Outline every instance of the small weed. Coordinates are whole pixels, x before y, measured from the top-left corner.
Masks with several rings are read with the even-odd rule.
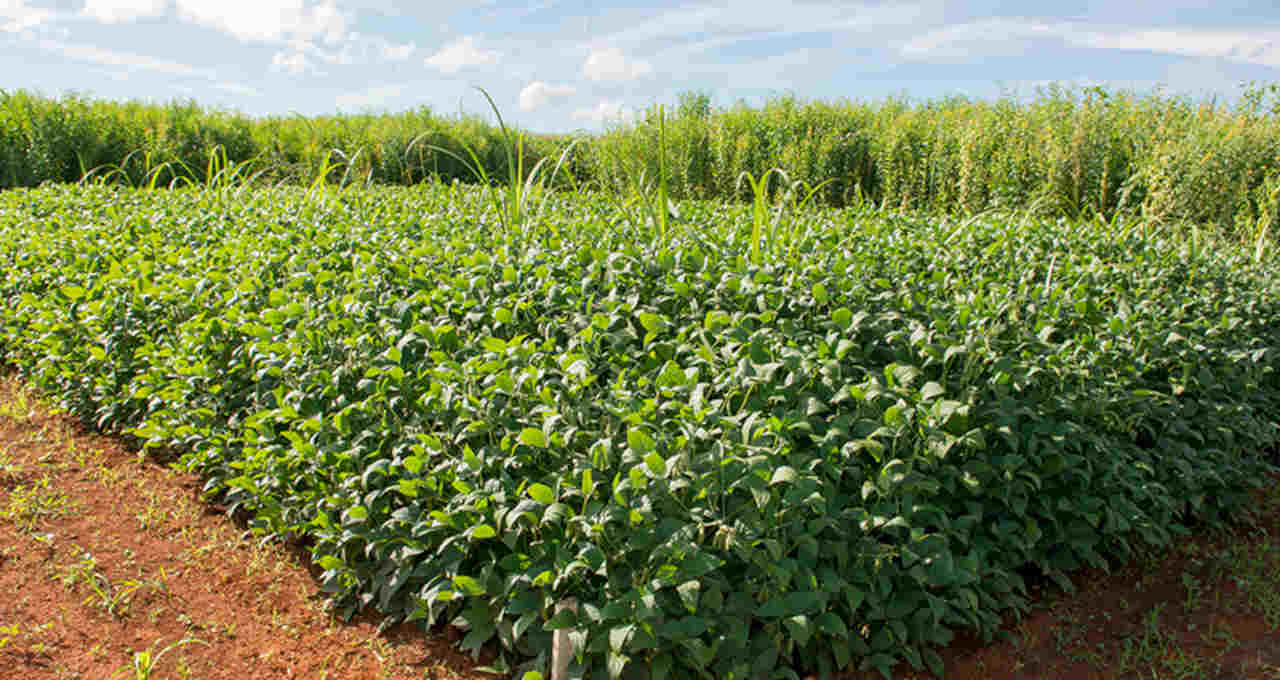
[[[0,402],[0,419],[19,422],[26,422],[35,416],[34,403],[30,398],[26,390],[18,389],[8,390],[8,398]]]
[[[1141,632],[1124,640],[1117,666],[1119,675],[1124,678],[1133,675],[1144,677],[1185,679],[1207,677],[1215,663],[1186,649],[1176,638],[1165,630],[1160,620],[1164,604],[1158,604],[1144,618]]]
[[[1195,612],[1201,606],[1204,586],[1196,576],[1190,572],[1182,573],[1181,581],[1186,592],[1186,596],[1183,602],[1183,609],[1188,614]]]
[[[0,520],[14,521],[20,531],[26,533],[34,532],[43,520],[54,519],[65,515],[73,509],[73,504],[67,496],[52,488],[50,477],[45,476],[35,482],[15,487],[9,494],[8,502],[0,514]]]
[[[163,500],[159,498],[158,494],[151,494],[147,506],[141,511],[135,514],[139,524],[140,530],[145,532],[165,524],[170,518],[169,510]]]
[[[80,584],[86,585],[91,592],[83,602],[87,605],[92,605],[105,611],[112,616],[118,618],[126,617],[136,596],[141,592],[152,591],[167,597],[171,595],[165,583],[165,575],[162,569],[159,579],[131,579],[116,583],[112,583],[109,578],[98,569],[96,558],[85,552],[80,561],[65,568],[59,577],[64,585],[73,588]]]
[[[47,623],[24,627],[19,624],[0,625],[0,651],[10,649],[24,656],[33,657],[47,656],[57,645],[47,637],[54,625],[52,621]]]
[[[1280,628],[1280,544],[1273,541],[1266,541],[1261,543],[1239,549],[1235,559],[1229,568],[1230,577],[1272,628]]]
[[[124,665],[117,670],[113,678],[126,677],[132,677],[138,680],[148,680],[156,670],[164,656],[171,651],[193,643],[202,644],[208,644],[200,640],[192,638],[185,638],[168,645],[159,651],[155,651],[158,641],[146,650],[134,653],[132,663]],[[180,667],[186,664],[180,662]],[[184,676],[188,674],[184,672]]]
[[[9,447],[0,448],[0,489],[5,489],[16,485],[22,481],[24,473],[24,467],[14,459],[13,455]]]

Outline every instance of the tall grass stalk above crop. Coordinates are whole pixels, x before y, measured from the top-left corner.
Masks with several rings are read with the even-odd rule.
[[[794,216],[804,209],[834,179],[830,179],[810,188],[803,180],[792,180],[785,170],[775,167],[756,178],[745,172],[739,176],[736,191],[740,191],[744,181],[752,190],[752,228],[750,250],[750,260],[759,265],[765,252],[780,251],[783,244],[789,257],[800,235],[793,218],[791,227],[782,233],[782,219],[784,211],[789,205]],[[770,180],[774,174],[787,189],[780,194],[771,220],[769,216]],[[798,198],[803,193],[804,199]]]
[[[428,148],[434,152],[444,154],[460,162],[472,175],[475,180],[484,185],[510,245],[511,241],[522,234],[527,210],[527,204],[531,196],[542,195],[539,211],[546,204],[545,183],[552,180],[560,171],[576,144],[572,143],[561,152],[550,176],[539,179],[540,174],[549,157],[541,158],[525,177],[524,131],[514,132],[507,127],[499,109],[489,93],[482,88],[477,87],[488,103],[496,118],[505,144],[503,148],[507,167],[507,176],[500,191],[494,191],[493,186],[495,178],[491,178],[477,151],[471,144],[460,138],[454,139],[465,151],[466,157],[454,151],[438,145],[429,144]],[[419,136],[410,143],[406,153],[412,151],[425,137]]]
[[[625,201],[619,198],[616,192],[604,187],[605,193],[622,217],[639,232],[656,236],[658,243],[665,247],[670,239],[670,219],[673,215],[679,218],[679,212],[671,199],[667,166],[665,107],[659,106],[657,110],[658,129],[657,152],[658,169],[656,181],[651,181],[643,162],[638,170],[625,169],[621,175],[626,178],[629,196]],[[639,206],[642,211],[638,216],[632,206]]]

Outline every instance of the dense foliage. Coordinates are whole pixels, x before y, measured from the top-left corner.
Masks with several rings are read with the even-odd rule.
[[[371,606],[393,618],[463,625],[465,649],[497,643],[510,663],[544,667],[553,629],[571,629],[583,677],[789,677],[841,667],[938,666],[936,648],[962,629],[988,636],[1026,603],[1026,576],[1040,573],[1067,583],[1072,570],[1177,541],[1193,522],[1219,522],[1242,505],[1280,439],[1280,288],[1273,266],[1138,225],[984,218],[962,221],[783,209],[768,226],[751,206],[685,202],[658,227],[600,196],[549,197],[540,211],[501,216],[481,191],[459,187],[305,192],[301,189],[144,191],[105,187],[47,188],[0,193],[0,355],[86,420],[174,453],[265,534],[304,539],[344,612]],[[555,606],[572,596],[577,613]]]
[[[1140,216],[1147,221],[1196,223],[1243,240],[1274,240],[1280,230],[1280,86],[1247,88],[1238,103],[1198,102],[1170,95],[1049,88],[1028,99],[850,102],[801,102],[785,96],[759,107],[712,108],[709,96],[686,92],[674,108],[651,108],[638,120],[574,142],[571,136],[524,135],[525,172],[573,147],[559,180],[614,191],[664,178],[673,198],[712,199],[749,198],[752,190],[742,173],[757,177],[776,167],[790,180],[823,187],[817,198],[831,207],[862,205],[966,215],[991,210],[1028,210],[1050,217]],[[426,179],[475,181],[465,149],[471,147],[490,178],[510,180],[504,164],[514,141],[479,118],[445,118],[425,108],[403,113],[257,119],[180,102],[164,106],[96,101],[71,94],[55,101],[23,91],[0,93],[0,187],[35,186],[44,181],[74,182],[90,171],[136,187],[182,179],[202,184],[225,165],[246,163],[262,182],[310,185],[320,178],[336,183],[416,184]]]

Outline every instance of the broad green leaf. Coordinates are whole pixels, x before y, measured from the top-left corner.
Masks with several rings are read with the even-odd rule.
[[[786,483],[790,483],[795,481],[797,477],[797,473],[792,467],[783,465],[775,469],[769,482],[770,486]]]
[[[842,307],[832,311],[832,319],[837,327],[847,330],[851,325],[853,316],[852,312],[847,308]]]
[[[645,432],[641,429],[636,427],[628,428],[627,438],[629,447],[641,455],[645,455],[654,451],[656,447],[654,440]]]
[[[549,486],[539,483],[535,483],[528,488],[527,492],[530,497],[537,502],[549,505],[555,502],[555,495],[553,490]]]
[[[661,331],[666,325],[665,321],[661,315],[648,312],[640,312],[637,316],[645,330],[651,333],[656,333]]]
[[[476,579],[469,576],[461,575],[453,577],[453,584],[460,590],[471,596],[476,596],[483,595],[486,591],[483,585]]]
[[[546,438],[543,432],[537,428],[526,427],[521,432],[518,439],[519,443],[539,448],[546,448],[547,444]]]
[[[666,462],[664,458],[655,452],[650,452],[644,459],[646,464],[651,472],[657,476],[665,476],[666,472]]]
[[[825,285],[820,282],[813,284],[811,291],[814,298],[819,304],[826,304],[829,299],[828,293]]]

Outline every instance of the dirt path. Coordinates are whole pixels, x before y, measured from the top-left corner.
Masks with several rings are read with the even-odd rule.
[[[207,680],[298,678],[367,679],[494,677],[471,670],[470,658],[453,652],[448,640],[428,638],[412,626],[378,635],[375,620],[343,625],[325,612],[315,582],[302,559],[279,546],[263,545],[199,499],[200,480],[176,473],[123,448],[117,440],[84,433],[66,418],[51,415],[12,379],[0,383],[0,678],[189,678]]]
[[[344,625],[327,614],[304,559],[277,545],[261,544],[200,499],[198,478],[179,474],[124,448],[118,440],[86,433],[42,405],[14,379],[0,380],[0,678],[188,678],[205,680],[493,678],[451,648],[450,632],[432,637],[411,626],[379,634],[374,619]],[[1086,585],[1073,596],[1043,594],[1036,613],[1010,626],[1006,640],[990,645],[961,640],[943,653],[952,678],[1280,678],[1280,482],[1259,496],[1257,523],[1232,535],[1198,536],[1164,555],[1105,574],[1086,574],[1077,581]],[[904,667],[900,678],[929,678]]]

